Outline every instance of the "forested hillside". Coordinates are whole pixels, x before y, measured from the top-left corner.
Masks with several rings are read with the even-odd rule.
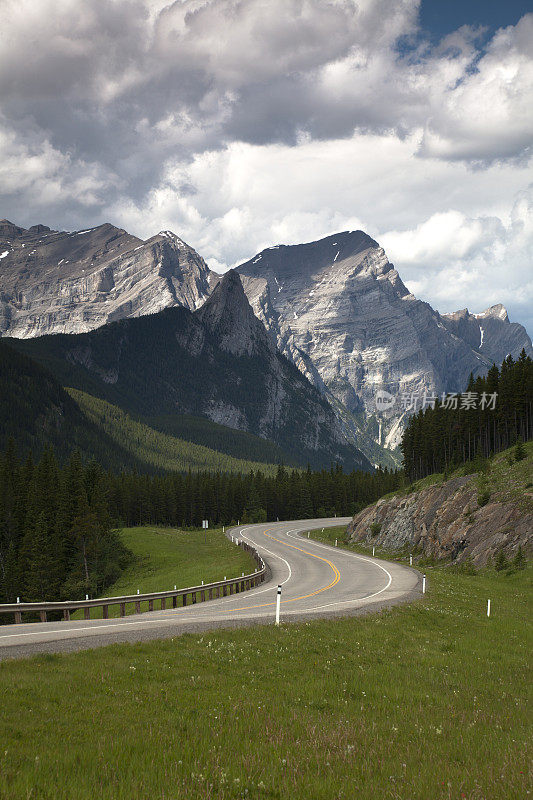
[[[0,339],[0,450],[5,449],[10,439],[14,440],[17,452],[23,458],[30,452],[37,458],[51,444],[60,463],[69,458],[73,450],[78,450],[85,461],[95,458],[104,468],[116,470],[137,468],[141,472],[156,472],[166,469],[174,470],[203,469],[241,471],[260,469],[272,471],[277,463],[291,463],[282,450],[267,440],[202,419],[183,415],[153,420],[155,428],[171,428],[171,435],[134,419],[117,407],[79,391],[64,389],[50,372],[31,358],[15,350]],[[226,455],[227,450],[233,451],[235,455]],[[206,446],[211,439],[214,445]]]
[[[437,398],[433,408],[429,406],[411,417],[404,433],[402,444],[405,471],[410,480],[416,480],[430,474],[447,471],[478,456],[486,457],[507,448],[519,439],[526,441],[533,437],[533,360],[523,351],[516,361],[509,355],[499,369],[495,364],[485,377],[471,378],[465,392],[460,395],[448,395],[441,400]]]
[[[128,452],[110,438],[83,414],[78,405],[49,371],[32,359],[8,346],[4,341],[0,340],[0,450],[5,449],[10,439],[14,440],[17,453],[24,457],[31,451],[35,457],[40,455],[46,447],[52,446],[58,459],[62,461],[69,457],[73,450],[78,449],[84,458],[95,458],[108,468],[117,469],[140,467],[140,463],[134,454]]]
[[[238,459],[204,446],[180,439],[155,430],[136,420],[116,406],[77,390],[69,389],[69,393],[89,420],[113,442],[136,458],[144,472],[170,470],[179,471],[216,470],[234,472],[247,472],[251,470],[260,470],[272,473],[276,470],[276,465]]]

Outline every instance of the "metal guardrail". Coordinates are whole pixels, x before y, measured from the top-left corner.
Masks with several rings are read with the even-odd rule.
[[[264,581],[266,574],[266,565],[255,549],[241,539],[236,544],[252,555],[259,567],[253,573],[204,585],[167,591],[84,600],[68,601],[0,604],[0,614],[14,614],[15,624],[22,623],[22,613],[27,612],[38,613],[42,622],[46,622],[48,612],[63,611],[63,620],[69,621],[71,612],[83,609],[85,620],[90,619],[90,608],[102,607],[102,619],[109,618],[109,606],[120,605],[120,616],[126,616],[126,604],[135,603],[135,613],[141,613],[141,603],[148,600],[148,611],[154,611],[154,601],[160,601],[160,609],[165,611],[167,600],[172,600],[172,608],[178,607],[178,597],[182,597],[182,606],[187,606],[187,596],[191,595],[191,604],[226,596],[251,589]]]

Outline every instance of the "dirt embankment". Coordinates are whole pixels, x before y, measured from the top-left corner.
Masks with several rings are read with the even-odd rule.
[[[533,550],[533,513],[525,509],[523,503],[498,499],[497,495],[480,505],[480,491],[474,475],[451,479],[414,492],[383,499],[357,514],[347,529],[352,541],[363,541],[390,550],[408,549],[436,559],[448,559],[458,563],[470,558],[478,565],[484,565],[502,548],[508,557],[513,557],[521,545],[523,552],[531,554]]]

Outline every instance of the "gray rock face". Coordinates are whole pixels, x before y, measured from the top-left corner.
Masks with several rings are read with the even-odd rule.
[[[282,352],[319,388],[332,396],[350,413],[376,414],[376,391],[384,390],[395,396],[396,402],[389,412],[380,414],[382,443],[393,447],[401,437],[403,409],[400,403],[401,395],[438,395],[450,391],[463,391],[470,373],[484,373],[502,348],[500,342],[511,345],[513,354],[518,354],[524,342],[531,344],[522,326],[512,326],[491,309],[482,319],[455,321],[441,315],[409,293],[381,247],[362,231],[339,233],[316,242],[297,246],[269,248],[237,268],[251,304]],[[487,338],[480,347],[480,324],[485,326]]]
[[[263,351],[275,354],[276,348],[263,326],[254,315],[243,289],[239,275],[233,270],[229,270],[223,277],[213,291],[209,299],[198,311],[196,315],[217,339],[220,348],[235,355],[246,355],[251,356]]]
[[[523,326],[517,323],[511,323],[508,317],[507,311],[503,305],[498,304],[489,308],[480,314],[474,315],[465,309],[446,315],[441,315],[442,322],[451,332],[467,341],[474,350],[486,356],[492,361],[499,365],[509,354],[515,358],[524,348],[528,356],[533,356],[533,349],[531,340]]]
[[[76,333],[85,332],[122,318],[155,313],[169,306],[180,305],[194,310],[202,304],[210,293],[211,272],[201,257],[173,233],[164,231],[145,242],[108,223],[86,231],[73,233],[52,231],[44,225],[34,225],[27,231],[3,219],[0,223],[0,334],[21,338],[26,338],[54,333]]]
[[[454,478],[410,494],[384,498],[355,515],[348,527],[348,536],[353,541],[361,541],[388,550],[417,552],[432,558],[449,560],[459,563],[472,559],[475,564],[483,565],[492,559],[498,550],[503,549],[511,559],[520,547],[528,554],[533,550],[533,514],[527,512],[515,502],[505,501],[497,495],[485,506],[479,507],[477,500],[478,490],[471,476]]]

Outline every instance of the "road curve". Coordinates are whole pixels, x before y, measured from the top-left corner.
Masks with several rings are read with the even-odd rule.
[[[416,571],[405,566],[360,555],[307,539],[307,532],[313,529],[348,524],[349,518],[320,519],[242,526],[232,529],[231,534],[253,545],[269,567],[270,575],[264,583],[250,591],[183,608],[149,612],[124,618],[33,623],[0,626],[0,659],[22,657],[41,652],[71,651],[96,647],[117,642],[133,642],[172,637],[185,632],[194,632],[219,627],[236,627],[249,624],[266,624],[274,621],[277,586],[282,585],[281,619],[286,621],[344,614],[355,614],[415,598],[419,590],[419,576]]]

